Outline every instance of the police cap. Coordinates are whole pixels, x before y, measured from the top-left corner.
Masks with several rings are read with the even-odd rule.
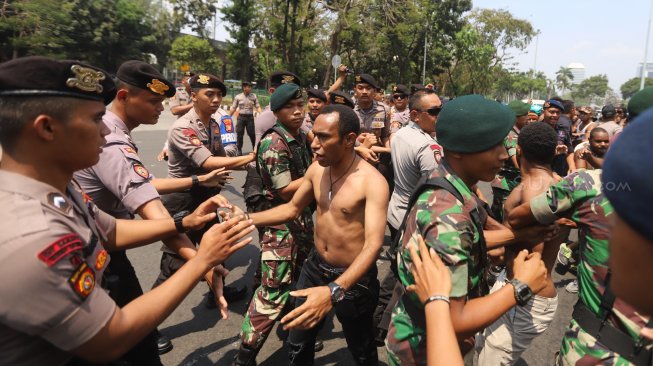
[[[116,75],[119,80],[130,85],[149,91],[154,94],[169,97],[175,96],[176,89],[170,81],[166,80],[162,74],[155,68],[151,65],[145,62],[138,60],[131,60],[123,63],[119,68]]]
[[[271,74],[269,78],[269,87],[277,87],[281,85],[286,84],[293,83],[291,84],[301,85],[301,82],[298,76],[293,73],[286,71],[278,71]]]
[[[210,74],[204,73],[200,73],[190,78],[189,83],[191,89],[198,89],[209,88],[220,89],[223,97],[227,94],[227,89],[224,83],[216,76]]]
[[[340,91],[332,91],[329,95],[329,103],[332,104],[339,104],[347,106],[353,109],[355,105],[351,98],[346,94]]]

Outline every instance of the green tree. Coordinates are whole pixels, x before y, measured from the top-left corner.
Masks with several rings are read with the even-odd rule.
[[[251,59],[249,43],[253,32],[253,19],[255,15],[254,0],[233,0],[231,4],[222,8],[223,19],[233,25],[229,30],[232,37],[235,41],[229,43],[228,53],[230,61],[235,65],[239,65],[238,78],[242,80],[251,80]]]
[[[186,63],[194,70],[219,75],[221,70],[222,64],[208,40],[195,37],[196,36],[185,35],[177,38],[173,41],[169,55],[173,65],[177,69]]]
[[[173,10],[172,14],[172,18],[175,23],[175,27],[179,29],[187,26],[202,38],[209,38],[209,33],[208,24],[213,24],[214,17],[216,14],[217,8],[216,6],[217,0],[169,0],[169,2],[172,6]]]
[[[603,74],[593,76],[586,79],[581,83],[574,86],[572,92],[572,96],[574,99],[583,100],[592,99],[593,97],[597,97],[601,98],[605,97],[606,93],[609,89],[608,84],[608,80],[607,75]]]
[[[561,95],[566,90],[568,90],[573,80],[573,74],[570,68],[561,66],[559,70],[556,72],[556,76],[555,83],[560,90]]]
[[[628,99],[635,93],[640,90],[640,85],[641,81],[640,77],[635,77],[630,79],[621,85],[620,89],[623,99]],[[653,86],[653,78],[645,78],[645,87]]]

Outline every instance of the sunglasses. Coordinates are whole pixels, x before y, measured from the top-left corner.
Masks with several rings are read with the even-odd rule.
[[[442,106],[436,106],[438,107],[433,107],[429,109],[423,110],[418,110],[421,112],[425,112],[432,116],[438,116],[442,109]]]
[[[395,99],[400,99],[402,100],[408,98],[405,95],[401,94],[396,94],[392,96],[394,100]]]

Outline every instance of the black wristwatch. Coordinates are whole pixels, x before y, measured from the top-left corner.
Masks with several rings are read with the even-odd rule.
[[[516,279],[513,279],[508,282],[513,285],[514,289],[514,294],[517,304],[523,307],[531,298],[533,296],[532,291],[529,286],[522,282]]]
[[[190,211],[188,211],[184,210],[177,213],[173,216],[174,221],[177,232],[181,233],[185,233],[187,231],[183,226],[183,219],[190,214]]]
[[[331,294],[331,301],[333,305],[334,305],[344,299],[345,293],[345,291],[341,286],[334,282],[330,282],[327,286],[329,287]]]

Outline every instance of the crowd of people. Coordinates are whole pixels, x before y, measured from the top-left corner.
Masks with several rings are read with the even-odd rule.
[[[336,82],[325,89],[303,88],[299,76],[287,71],[274,72],[266,80],[271,102],[263,109],[247,80],[229,108],[220,108],[228,89],[220,78],[205,72],[186,73],[179,88],[144,61],[127,61],[113,74],[81,62],[33,56],[0,63],[0,201],[4,206],[0,236],[0,275],[9,280],[0,287],[0,363],[12,365],[161,365],[160,356],[174,345],[156,329],[202,278],[209,287],[205,302],[228,318],[230,302],[248,299],[233,365],[252,366],[276,323],[285,330],[289,365],[311,365],[323,345],[318,336],[327,314],[333,312],[341,323],[346,344],[356,365],[379,365],[379,352],[386,352],[389,365],[463,365],[513,365],[555,318],[559,296],[551,274],[557,264],[575,272],[578,279],[566,288],[579,295],[558,352],[538,365],[653,365],[653,292],[645,290],[653,274],[653,194],[646,183],[651,166],[653,115],[653,88],[640,90],[623,106],[604,105],[598,118],[594,109],[555,96],[540,106],[517,100],[504,104],[475,94],[442,100],[433,85],[394,85],[388,98],[372,74],[353,75],[353,95],[340,89],[347,84],[348,68],[341,64]],[[168,177],[155,179],[144,165],[130,133],[140,125],[157,124],[167,99],[175,117],[158,159],[167,161]],[[223,264],[230,255],[252,242],[257,228],[260,251],[252,290],[223,285],[229,270]],[[159,275],[150,291],[144,292],[126,250],[163,241]],[[237,169],[247,176],[243,194],[247,207],[238,207],[219,194]],[[379,279],[378,258],[390,259],[391,270]],[[478,183],[490,182],[492,198],[485,197]],[[243,152],[246,133],[254,151]],[[390,243],[384,251],[385,232],[390,232]]]

